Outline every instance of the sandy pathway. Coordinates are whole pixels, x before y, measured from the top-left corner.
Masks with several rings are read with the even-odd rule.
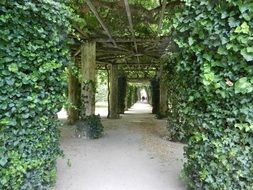
[[[165,127],[166,123],[164,120],[156,120],[150,112],[151,108],[148,104],[138,103],[119,120],[113,120],[103,119],[103,123],[105,127],[105,136],[98,140],[92,140],[78,139],[73,137],[73,127],[67,126],[62,129],[62,134],[61,145],[65,153],[65,158],[58,161],[57,167],[58,169],[58,178],[55,190],[182,190],[186,189],[179,180],[178,175],[182,166],[183,144],[169,142],[165,140],[165,135],[166,131]]]

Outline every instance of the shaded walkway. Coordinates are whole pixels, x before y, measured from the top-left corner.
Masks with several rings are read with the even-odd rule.
[[[169,142],[165,140],[166,129],[164,127],[167,121],[161,120],[156,120],[152,114],[150,105],[142,103],[136,103],[120,120],[112,120],[104,119],[103,123],[105,127],[105,136],[98,140],[93,140],[77,139],[73,137],[73,127],[65,127],[62,131],[62,140],[61,144],[65,154],[65,158],[58,161],[58,178],[55,190],[148,190],[181,190],[185,189],[178,179],[178,175],[182,165],[182,157],[183,152],[181,144]]]

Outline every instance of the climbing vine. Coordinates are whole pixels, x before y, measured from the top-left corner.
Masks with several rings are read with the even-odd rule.
[[[138,101],[137,90],[137,86],[136,86],[132,84],[128,84],[127,89],[127,96],[126,94],[127,102],[127,108],[130,108],[132,105]]]
[[[191,81],[187,80],[191,77],[191,73],[187,73],[187,72],[182,75],[182,73],[179,73],[176,68],[177,64],[180,60],[180,54],[178,53],[169,53],[165,56],[164,56],[161,62],[164,64],[164,69],[168,71],[167,81],[168,89],[168,114],[167,121],[168,125],[167,126],[169,133],[170,139],[174,141],[176,141],[187,142],[192,134],[191,135],[192,130],[190,125],[188,125],[185,119],[184,112],[182,111],[185,106],[185,102],[187,101],[188,97],[187,91],[189,86],[191,85]]]
[[[56,114],[62,107],[64,101],[63,94],[66,87],[63,75],[64,69],[70,61],[66,40],[67,34],[70,30],[70,24],[69,19],[71,15],[69,8],[59,1],[19,1],[9,0],[0,2],[0,95],[0,189],[13,190],[51,189],[56,179],[56,160],[62,153],[60,149],[58,140],[59,136],[58,127],[59,125]]]
[[[175,99],[182,105],[177,110],[179,114],[191,131],[191,136],[185,149],[186,153],[187,161],[184,166],[184,174],[190,185],[193,189],[253,189],[253,172],[252,174],[253,163],[253,76],[253,3],[249,0],[242,1],[238,0],[224,0],[222,1],[200,0],[185,1],[185,7],[176,15],[173,23],[175,39],[180,51],[179,59],[175,64],[176,73],[175,77],[179,77],[179,82],[184,82],[179,86],[187,89]]]

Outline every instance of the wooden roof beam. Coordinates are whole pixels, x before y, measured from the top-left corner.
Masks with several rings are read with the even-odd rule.
[[[75,25],[74,24],[74,28],[85,38],[88,38],[88,36],[85,32],[81,30],[79,26]]]
[[[136,53],[138,53],[138,49],[135,36],[135,32],[134,31],[132,19],[131,12],[129,5],[128,0],[124,0],[126,10],[129,24],[131,33],[132,33],[132,37],[134,42],[134,45]]]
[[[132,83],[150,83],[150,80],[154,77],[148,77],[150,78],[146,77],[144,78],[127,78],[127,82]]]
[[[96,64],[104,65],[107,64],[113,64],[125,66],[133,65],[134,66],[148,66],[154,68],[160,68],[160,64],[156,63],[136,63],[132,62],[128,63],[123,62],[121,63],[113,63],[108,61],[104,61],[96,60]]]
[[[101,18],[96,10],[96,9],[93,5],[90,0],[86,0],[86,2],[90,9],[93,13],[99,22],[100,24],[107,34],[110,40],[114,46],[118,46],[117,45],[112,36],[109,30]]]
[[[164,17],[165,11],[167,0],[163,0],[162,5],[162,9],[161,11],[159,20],[158,25],[157,35],[158,35],[154,43],[154,45],[144,50],[147,50],[145,51],[152,49],[156,47],[159,42],[159,35],[161,32],[163,24],[163,22],[162,22]]]
[[[163,22],[162,22],[164,17],[166,5],[167,0],[163,0],[161,13],[160,16],[158,26],[158,32],[157,30],[158,36],[161,32],[162,26],[163,26]]]
[[[116,43],[133,43],[134,41],[133,39],[125,38],[117,38],[115,39],[114,39]],[[135,37],[135,41],[141,43],[151,43],[156,41],[157,39],[153,38],[149,39],[151,38],[144,39],[146,38],[141,39],[143,38],[136,39]],[[95,37],[93,40],[99,43],[110,43],[111,41],[107,39],[99,38],[95,39]],[[165,39],[158,39],[159,41],[163,41]]]

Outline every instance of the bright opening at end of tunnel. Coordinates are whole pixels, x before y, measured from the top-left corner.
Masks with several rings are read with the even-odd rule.
[[[125,112],[124,114],[141,114],[152,113],[152,107],[151,105],[147,103],[147,99],[143,100],[141,100],[137,102],[130,108],[126,111]],[[95,113],[96,115],[100,115],[102,117],[107,117],[108,113],[108,107],[107,102],[97,102],[96,105]],[[67,111],[64,109],[62,109],[57,115],[59,119],[67,119],[68,117]],[[145,93],[146,93],[144,89],[143,93],[141,97],[147,97]]]
[[[146,102],[148,101],[146,100],[145,100],[142,102],[140,101],[134,104],[129,110],[124,113],[127,114],[143,114],[150,113],[151,115],[152,111],[152,106]]]

